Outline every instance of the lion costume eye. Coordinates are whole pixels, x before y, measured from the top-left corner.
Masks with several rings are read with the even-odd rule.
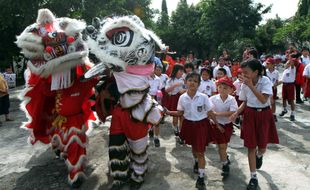
[[[49,32],[48,35],[50,38],[54,38],[57,37],[57,32]]]
[[[111,30],[112,31],[107,32],[107,36],[111,41],[112,44],[118,46],[123,47],[127,47],[131,45],[133,38],[134,34],[133,31],[132,31],[125,27],[121,28],[119,28]]]

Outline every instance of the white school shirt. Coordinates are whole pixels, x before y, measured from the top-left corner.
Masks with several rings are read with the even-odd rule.
[[[276,82],[277,81],[279,80],[279,72],[278,71],[274,69],[274,71],[272,72],[269,71],[269,69],[267,69],[266,72],[267,77],[270,79],[273,84],[273,86]]]
[[[304,64],[305,66],[309,64],[310,64],[310,56],[306,57],[303,56],[303,55],[301,56],[302,64]]]
[[[231,78],[232,76],[231,72],[229,67],[225,65],[222,67],[219,66],[221,65],[218,65],[214,68],[213,73],[213,77],[216,78],[218,69],[220,68],[224,68],[226,70],[227,74],[227,76]]]
[[[294,66],[293,68],[289,67],[290,68],[285,69],[282,75],[282,82],[285,83],[293,83],[295,82],[296,74],[296,67]]]
[[[242,82],[238,79],[235,81],[234,81],[233,85],[235,86],[236,92],[236,96],[239,96],[240,95]]]
[[[177,109],[179,111],[184,111],[184,113],[183,115],[185,119],[192,121],[199,121],[204,119],[208,117],[207,113],[213,108],[213,105],[208,96],[202,93],[197,91],[194,97],[192,99],[187,93],[187,92],[181,95],[178,102]]]
[[[162,88],[160,89],[165,88],[168,78],[169,77],[165,74],[161,74],[159,77],[161,81],[161,82],[160,88]]]
[[[212,92],[216,92],[216,87],[215,83],[211,80],[209,79],[205,81],[201,79],[201,81],[200,85],[198,89],[198,91],[205,94],[209,96],[209,97],[212,96]]]
[[[271,105],[270,100],[270,98],[273,94],[272,85],[273,87],[272,83],[268,77],[264,76],[263,77],[259,79],[255,87],[260,93],[269,95],[269,97],[266,103],[264,104],[260,102],[252,91],[248,86],[243,83],[241,86],[241,91],[239,96],[239,100],[243,101],[247,101],[247,105],[248,107],[259,108],[263,108],[267,107]]]
[[[149,94],[153,96],[156,96],[157,91],[161,89],[161,81],[159,77],[155,75],[154,79],[153,77],[149,77],[149,86],[150,84]]]
[[[238,107],[238,105],[236,100],[233,96],[229,95],[228,96],[224,102],[223,101],[220,96],[220,94],[218,94],[211,97],[210,98],[211,101],[214,106],[213,107],[213,111],[218,112],[222,112],[235,111],[233,112],[237,111]],[[216,116],[217,122],[223,125],[230,123],[232,122],[229,119],[229,117],[221,116]]]
[[[170,87],[177,83],[181,83],[183,84],[179,86],[174,88],[171,92],[167,93],[170,95],[175,95],[181,91],[182,89],[183,91],[184,82],[183,78],[176,79],[178,78],[172,79],[170,77],[170,80],[169,78],[165,87],[165,91],[166,90]]]
[[[310,76],[310,64],[309,64],[304,68],[303,75],[304,76]]]

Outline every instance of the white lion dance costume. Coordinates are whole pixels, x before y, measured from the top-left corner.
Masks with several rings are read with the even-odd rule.
[[[91,51],[101,62],[91,69],[85,74],[85,78],[90,78],[99,74],[105,73],[108,77],[103,85],[100,95],[97,101],[97,112],[100,118],[104,121],[106,116],[112,115],[109,144],[110,174],[114,179],[112,189],[118,189],[129,179],[131,179],[131,187],[140,187],[143,181],[143,176],[147,170],[147,164],[148,156],[146,150],[147,150],[148,138],[147,134],[150,124],[157,125],[161,120],[163,116],[163,109],[148,93],[149,88],[148,77],[154,71],[153,59],[155,51],[155,42],[161,49],[165,48],[160,39],[152,32],[146,29],[140,19],[136,16],[125,16],[109,18],[103,20],[95,19],[93,25],[86,27],[86,41]]]
[[[46,144],[51,143],[55,153],[65,159],[69,172],[68,178],[70,184],[74,187],[79,186],[84,176],[83,170],[84,170],[86,158],[86,145],[87,141],[86,132],[88,128],[88,121],[96,119],[90,109],[89,97],[93,94],[93,86],[98,82],[94,79],[86,81],[80,80],[88,67],[88,49],[82,39],[82,30],[85,29],[85,23],[74,19],[66,18],[55,18],[53,14],[47,9],[41,9],[38,13],[37,22],[27,27],[17,39],[16,44],[22,49],[22,53],[29,59],[28,65],[31,75],[24,93],[22,105],[29,121],[23,126],[31,130],[30,142],[33,144],[38,141],[40,141]]]

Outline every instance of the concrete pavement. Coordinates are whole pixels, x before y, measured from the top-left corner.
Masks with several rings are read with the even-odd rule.
[[[0,118],[3,124],[0,128],[0,190],[17,190],[50,189],[54,190],[65,189],[70,189],[67,183],[67,174],[66,167],[63,161],[55,158],[48,145],[37,144],[34,146],[27,144],[28,131],[20,128],[21,122],[26,120],[24,113],[19,110],[18,106],[20,102],[17,98],[17,94],[21,91],[21,87],[11,91],[11,117],[15,120],[12,122],[3,122],[3,116]],[[289,122],[289,114],[282,118],[278,117],[278,121],[277,125],[280,141],[280,145],[270,145],[264,158],[264,163],[262,167],[258,172],[258,177],[260,189],[265,190],[271,189],[274,190],[290,189],[303,190],[310,189],[310,103],[306,102],[302,105],[297,105],[296,122]],[[195,189],[196,176],[192,171],[193,160],[191,153],[191,148],[187,146],[182,146],[177,143],[174,136],[170,118],[167,118],[165,124],[161,125],[161,132],[160,136],[161,144],[161,148],[155,148],[151,140],[149,144],[149,170],[145,177],[145,182],[141,189],[146,190],[162,190],[175,189],[182,190]],[[228,153],[232,162],[230,175],[226,180],[222,180],[221,173],[221,166],[215,145],[209,145],[206,154],[207,164],[206,168],[207,184],[207,189],[244,190],[249,180],[249,172],[247,158],[247,151],[243,146],[243,142],[239,136],[240,131],[236,129],[229,146]],[[110,123],[108,120],[106,123],[98,126],[92,131],[89,138],[88,153],[89,162],[86,171],[88,179],[79,189],[88,190],[96,189],[103,190],[107,189],[112,181],[107,174],[108,152],[107,146],[108,142],[108,128]],[[277,100],[277,113],[281,113],[281,100]],[[125,190],[130,188],[124,187]]]

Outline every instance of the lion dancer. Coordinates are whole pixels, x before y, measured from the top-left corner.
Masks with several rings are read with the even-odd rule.
[[[27,27],[17,39],[16,44],[22,49],[22,53],[30,60],[27,65],[30,71],[30,76],[26,88],[22,97],[23,101],[22,106],[27,116],[28,122],[23,125],[31,131],[30,141],[33,145],[38,141],[48,144],[50,143],[57,156],[62,157],[65,161],[69,171],[68,178],[69,184],[73,187],[79,187],[85,177],[84,171],[86,160],[86,147],[87,141],[86,132],[88,129],[88,120],[95,120],[93,113],[90,109],[91,105],[89,98],[93,93],[93,87],[97,81],[96,79],[88,80],[82,80],[86,69],[90,67],[90,63],[88,59],[88,49],[82,40],[81,32],[85,27],[85,23],[74,19],[64,18],[55,18],[53,14],[47,9],[41,9],[38,13],[37,22]]]
[[[147,136],[150,125],[158,125],[163,117],[163,108],[148,94],[149,86],[148,78],[154,70],[153,60],[155,51],[155,43],[159,45],[162,50],[164,47],[159,38],[153,33],[145,28],[141,20],[136,16],[126,16],[122,17],[113,17],[102,21],[95,19],[93,25],[86,28],[87,40],[91,52],[94,53],[101,63],[93,67],[85,74],[85,78],[90,78],[99,74],[105,74],[108,78],[104,82],[97,99],[96,110],[102,122],[108,115],[112,115],[109,139],[109,156],[110,174],[114,179],[111,189],[120,189],[130,178],[130,189],[136,189],[140,188],[143,182],[143,177],[147,170],[148,155],[147,154],[148,136]]]

